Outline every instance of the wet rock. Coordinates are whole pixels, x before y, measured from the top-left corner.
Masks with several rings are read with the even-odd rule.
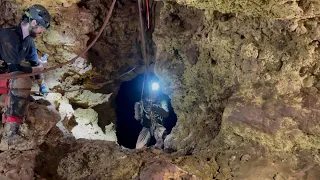
[[[245,1],[235,1],[235,3],[231,3],[231,1],[227,1],[221,0],[215,2],[207,1],[180,0],[177,0],[177,2],[182,4],[196,7],[200,9],[215,10],[225,13],[243,13],[248,16],[255,16],[255,17],[259,16],[273,18],[286,19],[297,18],[312,17],[316,17],[319,13],[319,4],[315,2],[311,1],[303,1],[303,3],[294,1],[294,2],[290,1],[280,2],[260,1],[258,2],[253,0]]]
[[[315,121],[313,117],[317,116],[318,112],[313,110],[313,108],[318,106],[319,99],[309,94],[301,94],[296,95],[294,99],[281,99],[283,100],[270,99],[264,100],[256,94],[255,98],[248,101],[241,98],[243,96],[235,96],[230,99],[230,103],[227,107],[224,113],[223,124],[222,126],[223,132],[229,139],[229,126],[233,129],[235,133],[239,135],[257,142],[273,150],[292,151],[295,146],[305,149],[315,148],[320,149],[320,142],[318,139],[319,134],[318,133],[319,122]],[[304,99],[305,106],[301,107],[299,100],[297,100],[300,98]],[[307,111],[305,109],[309,107],[314,107]],[[228,128],[228,132],[224,131]]]
[[[174,151],[178,150],[177,149],[176,144],[176,142],[173,136],[171,135],[173,134],[169,134],[168,137],[167,135],[164,141],[164,147],[165,151],[169,152]]]
[[[302,17],[309,16],[316,17],[319,5],[310,2],[306,3],[315,8],[313,12],[301,12],[300,4],[294,3],[282,4],[272,10],[275,14],[263,11],[271,4],[267,3],[252,11],[251,7],[258,7],[254,3],[248,2],[241,8],[230,8],[228,2],[215,3],[184,0],[177,3],[165,2],[161,12],[153,37],[157,47],[157,60],[155,68],[165,89],[169,92],[175,112],[178,117],[178,122],[167,141],[168,147],[173,146],[178,150],[187,150],[192,149],[193,152],[200,152],[210,147],[214,148],[217,142],[236,147],[238,142],[247,140],[257,142],[262,146],[270,148],[276,151],[292,151],[296,147],[310,149],[319,149],[318,133],[319,125],[315,120],[318,98],[306,107],[300,107],[310,92],[316,93],[312,86],[317,83],[317,78],[312,78],[312,73],[316,74],[316,58],[319,52],[316,41],[311,40],[318,36],[318,23],[310,19],[306,20]],[[192,44],[197,44],[199,52],[197,62],[191,66],[182,52]],[[176,69],[177,64],[184,64],[184,68]],[[231,13],[241,11],[241,15],[235,16]],[[209,104],[205,109],[198,104]],[[194,18],[189,18],[190,13],[196,15]],[[308,93],[304,93],[306,87],[310,88]],[[178,53],[183,58],[176,58]],[[279,19],[268,19],[271,16]],[[175,29],[172,24],[180,27]],[[212,64],[212,58],[216,62]],[[290,132],[288,138],[286,132]]]
[[[2,16],[0,19],[0,26],[1,28],[6,27],[12,26],[17,24],[19,23],[18,18],[20,18],[18,11],[19,6],[11,1],[9,0],[1,0],[0,2],[0,6],[4,8],[3,9],[2,14],[5,14],[5,16]]]

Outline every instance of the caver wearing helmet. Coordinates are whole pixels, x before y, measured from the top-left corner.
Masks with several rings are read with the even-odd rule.
[[[34,5],[25,10],[22,16],[22,23],[13,27],[0,29],[0,60],[7,64],[8,68],[6,72],[15,74],[26,73],[36,73],[42,71],[43,67],[39,59],[34,41],[37,36],[50,27],[50,21],[51,17],[47,9],[40,5]],[[17,78],[11,80],[7,83],[5,82],[0,84],[9,84],[8,88],[12,88],[23,89],[23,91],[18,91],[10,90],[7,92],[8,96],[7,96],[2,120],[5,124],[4,133],[1,140],[1,144],[5,141],[10,145],[13,137],[19,137],[19,127],[24,118],[29,97],[32,84],[31,78]],[[34,77],[38,83],[41,95],[47,95],[47,89],[43,82],[43,75],[40,74]],[[23,61],[28,62],[23,64]],[[0,80],[1,81],[6,81],[8,80]]]
[[[45,29],[49,29],[50,27],[50,21],[51,17],[47,9],[40,5],[37,4],[30,7],[25,11],[23,15],[22,20],[25,23],[30,23],[30,34],[32,37],[36,37],[36,35],[42,32],[42,30],[37,28],[41,27]],[[32,22],[34,19],[36,23],[32,23]]]
[[[142,101],[135,103],[135,119],[138,120],[143,127],[138,137],[136,145],[136,149],[142,148],[148,145],[150,141],[152,136],[154,137],[156,141],[155,148],[163,148],[164,143],[164,139],[166,135],[166,129],[163,125],[164,119],[168,117],[169,113],[168,105],[167,101],[159,96],[160,87],[159,82],[155,81],[151,81],[150,86],[149,84],[150,89],[149,96]]]

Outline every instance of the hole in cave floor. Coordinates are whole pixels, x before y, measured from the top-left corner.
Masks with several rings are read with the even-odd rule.
[[[116,133],[118,140],[119,145],[129,148],[134,149],[136,144],[137,139],[142,128],[142,126],[138,121],[134,119],[134,103],[140,101],[144,76],[144,74],[140,74],[132,80],[123,82],[120,87],[118,94],[115,100],[117,121],[116,126]],[[163,124],[166,128],[169,134],[174,126],[175,126],[177,121],[177,117],[173,110],[169,96],[159,91],[159,96],[167,101],[169,106],[169,117],[164,120]],[[158,80],[158,77],[151,73],[151,78]],[[149,145],[155,144],[155,140],[153,137]],[[146,82],[145,87],[144,94],[146,94],[147,84]]]

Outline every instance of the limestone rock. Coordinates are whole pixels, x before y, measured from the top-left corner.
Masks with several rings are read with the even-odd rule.
[[[178,166],[165,162],[158,161],[147,165],[145,166],[147,167],[141,170],[139,179],[143,180],[152,179],[183,179],[194,180],[198,179],[196,176],[189,174],[186,172],[181,170]]]
[[[253,141],[272,151],[293,152],[296,148],[310,150],[319,149],[319,125],[316,120],[318,103],[318,56],[319,52],[318,43],[312,40],[319,37],[318,30],[319,24],[312,19],[305,20],[304,17],[318,17],[319,11],[319,3],[309,1],[286,3],[272,1],[255,3],[251,1],[217,1],[213,2],[205,1],[178,0],[163,3],[153,36],[157,49],[155,70],[166,93],[170,95],[175,112],[178,117],[178,123],[166,141],[169,147],[175,147],[178,151],[198,153],[223,144],[231,146],[236,146],[241,142]],[[188,44],[197,44],[198,57],[187,55]],[[196,59],[196,63],[189,63]],[[270,12],[267,7],[272,7]]]
[[[267,1],[260,1],[250,0],[246,1],[236,0],[235,1],[231,0],[223,0],[211,1],[207,0],[203,1],[187,0],[177,0],[175,1],[181,4],[197,7],[201,9],[216,10],[225,13],[243,13],[249,16],[262,16],[272,18],[297,18],[312,17],[316,17],[319,15],[320,7],[319,3],[314,1],[305,1],[301,2],[293,1],[279,1],[275,0]]]
[[[85,125],[97,123],[98,119],[98,114],[92,109],[83,109],[79,108],[75,110],[74,114],[76,121],[80,123]]]
[[[84,138],[85,139],[93,139],[100,140],[113,141],[117,141],[117,138],[115,133],[114,124],[112,123],[106,126],[105,128],[105,132],[103,132],[101,128],[98,125],[98,113],[96,112],[92,109],[85,109],[77,108],[74,113],[75,119],[78,125],[76,126],[72,129],[72,133],[76,139]]]
[[[88,90],[84,90],[82,91],[78,91],[70,92],[66,93],[66,97],[69,99],[71,99],[71,102],[74,103],[89,107],[93,107],[97,105],[102,104],[108,101],[111,95],[111,94],[92,93],[92,92]]]

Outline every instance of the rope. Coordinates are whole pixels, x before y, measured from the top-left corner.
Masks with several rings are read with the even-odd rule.
[[[102,86],[101,87],[107,84],[115,83],[114,82],[114,81],[119,79],[128,74],[137,68],[139,66],[137,66],[119,76],[116,78],[100,84],[98,84],[98,86]],[[92,90],[89,88],[77,88],[79,89],[69,90],[65,90],[59,89],[56,91],[49,91],[46,93],[58,93],[62,94],[68,92],[80,91],[85,90]],[[37,93],[40,91],[31,91],[28,89],[24,89],[10,88],[0,87],[1,90],[15,91],[22,92],[26,92]]]
[[[96,42],[101,35],[106,26],[109,22],[112,12],[113,12],[116,1],[117,0],[113,0],[112,4],[108,13],[105,18],[104,23],[94,40],[91,43],[81,54],[79,54],[74,58],[64,63],[48,68],[43,70],[43,71],[32,73],[28,73],[16,75],[14,75],[11,73],[0,75],[0,79],[12,79],[26,77],[37,75],[43,73],[44,73],[60,68],[64,66],[75,62],[75,60],[84,55]]]
[[[150,28],[150,18],[149,5],[149,0],[146,0],[146,8],[147,12],[146,10],[147,15],[146,13],[147,17],[147,26],[149,30]]]
[[[148,66],[149,62],[148,61],[145,44],[145,39],[143,22],[142,13],[141,4],[141,0],[138,0],[139,15],[140,23],[141,40],[142,47],[142,51],[143,59],[145,63],[145,71],[143,85],[142,84],[141,101],[142,101],[144,89],[145,83],[146,78],[148,81],[148,68],[149,70]]]

